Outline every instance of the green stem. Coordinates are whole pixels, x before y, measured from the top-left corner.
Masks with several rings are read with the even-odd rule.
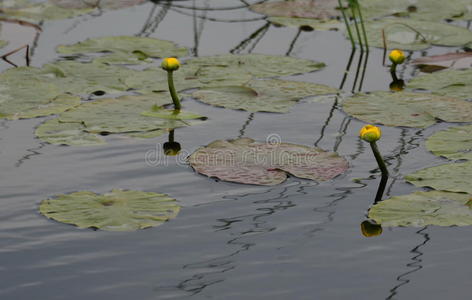
[[[170,93],[173,101],[175,111],[176,110],[180,110],[181,108],[181,106],[180,101],[175,89],[173,79],[173,71],[167,71],[168,79],[168,84]]]
[[[354,5],[358,5],[354,3],[350,3],[351,12],[354,20],[354,23],[356,31],[360,46],[362,52],[364,48],[364,43],[363,43],[358,24],[354,8]]]
[[[363,32],[364,39],[365,41],[366,51],[369,51],[368,39],[367,38],[365,27],[360,5],[358,2],[359,1],[355,1],[357,2],[357,9],[361,23],[361,27]]]
[[[351,29],[346,15],[343,7],[342,6],[341,0],[338,0],[339,6],[339,8],[341,11],[345,24],[348,34],[349,37],[351,42],[352,48],[356,48],[353,36],[352,35]]]
[[[376,142],[371,142],[370,145],[375,157],[382,174],[382,177],[388,178],[389,174],[388,170],[382,157],[378,149]]]

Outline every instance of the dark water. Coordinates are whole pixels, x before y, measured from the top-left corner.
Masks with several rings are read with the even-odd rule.
[[[33,129],[46,119],[0,122],[0,204],[0,299],[69,299],[439,299],[470,299],[470,280],[472,272],[468,262],[472,248],[472,229],[468,227],[443,228],[437,227],[384,229],[382,236],[366,239],[360,232],[360,225],[374,199],[380,175],[367,145],[358,140],[358,131],[363,123],[349,117],[339,110],[332,98],[322,101],[306,100],[298,104],[287,114],[250,113],[216,108],[188,99],[184,104],[188,109],[211,117],[203,125],[176,130],[176,139],[188,153],[216,139],[244,136],[264,141],[269,134],[278,134],[282,141],[317,146],[338,152],[350,161],[349,171],[329,182],[317,183],[291,178],[284,184],[273,187],[248,186],[215,181],[195,174],[184,162],[184,157],[164,158],[160,148],[166,137],[149,140],[111,138],[109,145],[98,147],[61,147],[44,144],[34,138]],[[43,31],[36,40],[32,64],[38,66],[56,59],[54,47],[92,37],[110,35],[140,35],[172,40],[193,50],[194,56],[229,53],[260,53],[286,55],[323,61],[328,66],[321,71],[290,78],[339,87],[351,52],[349,43],[340,32],[301,32],[297,39],[297,29],[267,26],[265,21],[245,8],[212,11],[181,8],[175,6],[220,8],[244,6],[243,1],[174,1],[173,5],[148,3],[137,7],[43,24]],[[125,233],[83,230],[48,220],[37,213],[38,202],[55,194],[86,190],[102,193],[118,188],[166,193],[179,200],[184,207],[177,218],[157,228]],[[379,146],[386,158],[392,175],[386,190],[387,196],[405,194],[418,189],[404,182],[403,175],[421,168],[440,164],[442,160],[428,153],[424,147],[424,138],[448,124],[438,124],[425,130],[383,127],[384,137]],[[387,69],[382,66],[382,50],[371,49],[362,90],[387,90],[391,80]],[[14,25],[4,25],[2,35],[14,37],[11,47],[33,41],[33,31]],[[354,83],[360,54],[358,50],[344,86],[345,93],[359,88],[360,78]],[[411,57],[450,52],[448,48],[434,48],[424,52],[415,52]],[[145,162],[145,155],[154,151],[160,159],[156,166]],[[415,71],[408,67],[401,71],[405,79],[411,78]],[[241,43],[261,28],[262,33],[247,43]],[[12,59],[21,64],[21,55]]]

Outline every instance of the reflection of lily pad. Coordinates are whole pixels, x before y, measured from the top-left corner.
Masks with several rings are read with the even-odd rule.
[[[432,125],[436,123],[438,119],[449,122],[472,122],[472,103],[453,98],[423,93],[403,92],[398,92],[394,93],[382,91],[378,91],[367,94],[357,94],[347,99],[343,104],[343,108],[345,112],[357,118],[369,123],[383,124],[389,126],[400,126],[424,128]]]
[[[420,227],[429,225],[446,226],[467,226],[472,225],[472,211],[470,205],[472,195],[459,193],[455,193],[436,191],[428,192],[417,192],[407,195],[397,196],[387,199],[376,204],[369,210],[368,217],[372,219],[383,226],[388,226],[395,227],[399,226]]]
[[[71,45],[62,45],[57,48],[57,52],[63,54],[106,53],[112,53],[112,55],[106,55],[99,58],[98,60],[103,63],[118,64],[134,64],[144,62],[148,57],[160,58],[170,56],[185,56],[188,52],[186,48],[179,48],[174,43],[167,41],[144,37],[124,36],[113,36],[111,37],[103,37],[90,39]]]
[[[370,46],[383,48],[382,28],[384,29],[387,41],[387,46],[389,49],[420,50],[428,48],[432,45],[441,46],[462,46],[472,41],[472,32],[465,28],[447,24],[399,18],[391,18],[374,21],[369,21],[365,23],[366,32]],[[357,39],[356,34],[353,38]]]
[[[114,99],[102,99],[85,103],[58,116],[57,122],[53,121],[46,122],[37,128],[36,135],[48,142],[56,144],[77,145],[81,145],[104,144],[99,135],[118,134],[126,134],[135,135],[141,137],[154,137],[163,133],[167,130],[187,126],[198,123],[198,121],[187,121],[176,118],[153,116],[144,116],[142,112],[149,111],[155,105],[159,106],[171,103],[169,95],[164,93],[158,94],[135,96],[125,96]],[[73,124],[80,124],[80,126]]]
[[[196,98],[208,104],[234,109],[240,109],[252,112],[262,111],[267,112],[287,112],[299,99],[309,96],[332,94],[339,90],[328,86],[304,82],[273,79],[271,80],[253,80],[242,86],[224,86],[211,88],[201,89],[193,93],[192,97]]]
[[[256,12],[272,17],[281,17],[304,18],[309,18],[322,20],[326,20],[341,16],[340,11],[337,9],[338,5],[338,1],[334,0],[294,0],[290,1],[282,1],[268,2],[251,5],[250,9]]]
[[[271,17],[267,20],[277,26],[293,27],[310,29],[322,31],[323,30],[338,30],[344,28],[344,24],[338,20],[333,19],[327,20],[322,20],[307,18],[301,18],[279,17]]]
[[[472,65],[472,52],[465,52],[457,53],[453,52],[455,53],[450,53],[425,57],[421,57],[414,60],[411,63],[419,67],[422,72],[430,73],[444,69],[448,68],[455,69],[459,69],[470,68]]]
[[[472,162],[466,162],[464,163],[451,163],[429,168],[424,169],[408,175],[404,178],[409,182],[420,187],[430,187],[439,190],[454,192],[463,192],[472,194],[472,186],[470,180],[472,176]]]
[[[468,126],[452,127],[435,133],[427,139],[426,144],[427,149],[437,156],[442,156],[453,160],[464,159],[472,160],[472,125],[466,125]]]
[[[332,152],[326,152],[320,149],[306,146],[286,143],[259,143],[247,137],[234,140],[218,140],[194,152],[189,158],[190,164],[198,173],[228,181],[247,184],[268,185],[276,185],[286,180],[287,173],[300,178],[322,181],[332,179],[347,170],[348,164],[345,159]]]
[[[464,99],[472,99],[472,69],[467,69],[465,70],[446,70],[442,71],[415,77],[407,84],[408,88],[413,89],[417,89],[428,90],[435,94],[444,95]]]
[[[180,207],[175,200],[164,194],[160,194],[148,192],[119,190],[115,189],[108,193],[101,195],[86,191],[58,195],[53,198],[42,201],[39,208],[40,213],[49,218],[62,223],[71,224],[81,228],[93,228],[110,231],[131,231],[158,226],[167,221],[176,217],[180,210]]]

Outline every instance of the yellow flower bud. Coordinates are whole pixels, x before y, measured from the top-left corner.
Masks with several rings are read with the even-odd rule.
[[[372,221],[366,220],[361,223],[361,230],[362,234],[366,237],[371,237],[381,235],[383,230],[381,226],[381,225],[373,223]]]
[[[392,63],[398,65],[398,64],[402,64],[405,60],[405,56],[403,51],[396,49],[394,50],[392,50],[389,55],[389,58]]]
[[[360,137],[365,141],[370,142],[368,143],[374,142],[380,139],[381,137],[381,131],[379,127],[372,125],[365,125],[360,131]]]
[[[162,69],[166,70],[167,71],[174,71],[179,69],[180,65],[179,59],[172,57],[163,59],[161,65]]]

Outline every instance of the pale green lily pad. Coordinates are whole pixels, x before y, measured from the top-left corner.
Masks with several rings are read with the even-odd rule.
[[[176,120],[205,120],[208,118],[207,117],[191,112],[182,110],[164,109],[162,107],[156,106],[151,108],[151,110],[146,111],[142,112],[142,115],[145,116],[151,117],[155,117],[163,119]]]
[[[281,17],[304,18],[309,18],[323,20],[327,20],[342,16],[338,8],[338,0],[293,0],[291,1],[282,1],[268,2],[251,5],[250,9],[256,12],[272,17]]]
[[[0,117],[10,119],[19,119],[39,117],[59,113],[80,104],[80,98],[75,96],[65,95],[61,89],[47,80],[34,76],[34,74],[29,75],[29,70],[35,71],[35,68],[21,67],[20,68],[10,69],[0,75]]]
[[[435,94],[444,95],[464,99],[472,99],[472,69],[468,69],[464,70],[446,70],[415,77],[406,85],[410,89],[417,89],[428,90]]]
[[[366,94],[362,93],[348,98],[343,102],[343,108],[346,113],[367,123],[381,124],[389,126],[399,126],[425,128],[436,123],[438,119],[448,122],[472,122],[472,103],[454,98],[424,93],[404,92],[395,92],[378,91]]]
[[[423,227],[428,225],[445,226],[468,226],[472,225],[472,212],[471,205],[472,195],[468,194],[436,191],[431,191],[427,192],[416,192],[408,195],[396,196],[382,201],[372,206],[368,213],[368,217],[377,223],[387,227]]]
[[[175,199],[169,197],[168,195],[148,192],[115,189],[110,192],[102,195],[87,191],[76,192],[69,194],[62,194],[41,202],[39,208],[40,213],[50,219],[63,223],[74,225],[80,228],[90,228],[111,231],[133,231],[146,228],[159,226],[165,222],[176,217],[180,211],[180,207]]]
[[[293,105],[298,101],[305,97],[338,93],[337,89],[325,85],[296,81],[290,81],[275,79],[269,80],[252,80],[245,85],[241,86],[225,86],[201,89],[192,93],[192,97],[211,105],[234,109],[239,109],[254,112],[276,112],[281,113],[288,112]]]
[[[441,156],[454,160],[465,159],[472,160],[472,125],[465,125],[467,126],[452,127],[436,132],[426,140],[426,148],[434,154],[434,155]]]
[[[365,22],[365,27],[368,40],[370,46],[384,48],[382,33],[384,28],[387,41],[387,49],[420,50],[428,48],[432,45],[441,46],[462,46],[472,42],[472,31],[462,27],[446,24],[400,18],[386,18],[381,20]],[[354,35],[354,39],[357,40],[357,35]],[[420,36],[415,30],[421,33]]]
[[[453,192],[463,192],[472,194],[472,186],[470,180],[472,176],[472,162],[467,162],[463,163],[451,163],[424,169],[405,176],[405,179],[409,182],[420,187],[430,187],[434,189]]]
[[[172,42],[146,37],[122,36],[112,36],[110,37],[102,37],[90,39],[71,45],[62,45],[57,48],[57,52],[61,54],[65,54],[69,55],[74,54],[97,53],[106,53],[108,54],[96,59],[97,62],[112,64],[138,64],[144,62],[149,62],[148,58],[161,58],[170,56],[175,57],[185,56],[189,53],[187,49],[178,47]]]
[[[271,23],[277,26],[291,27],[300,28],[310,28],[314,30],[322,31],[333,30],[339,30],[344,28],[344,24],[338,20],[332,19],[326,20],[322,20],[307,18],[278,17],[269,17],[267,20]]]
[[[170,118],[171,110],[167,115],[143,116],[144,112],[150,110],[155,106],[160,106],[168,104],[172,102],[170,97],[166,93],[158,94],[134,96],[124,96],[117,98],[107,98],[85,103],[73,109],[67,111],[59,115],[56,122],[52,121],[44,123],[37,128],[36,135],[40,138],[46,141],[54,144],[77,145],[86,145],[103,144],[103,140],[99,135],[120,134],[124,134],[130,136],[143,137],[156,137],[171,129],[198,124],[201,120],[183,120],[176,117]]]
[[[260,143],[248,138],[241,138],[233,140],[218,140],[194,152],[188,159],[190,164],[196,172],[210,177],[214,177],[226,181],[248,184],[265,185],[276,185],[285,181],[288,173],[296,177],[318,181],[330,180],[348,170],[348,162],[343,158],[332,152],[327,152],[320,149],[307,146],[285,143]]]
[[[149,0],[110,0],[88,1],[80,0],[82,1],[72,0],[49,0],[55,5],[67,9],[77,9],[96,8],[113,10],[120,9],[137,5],[147,2]]]

